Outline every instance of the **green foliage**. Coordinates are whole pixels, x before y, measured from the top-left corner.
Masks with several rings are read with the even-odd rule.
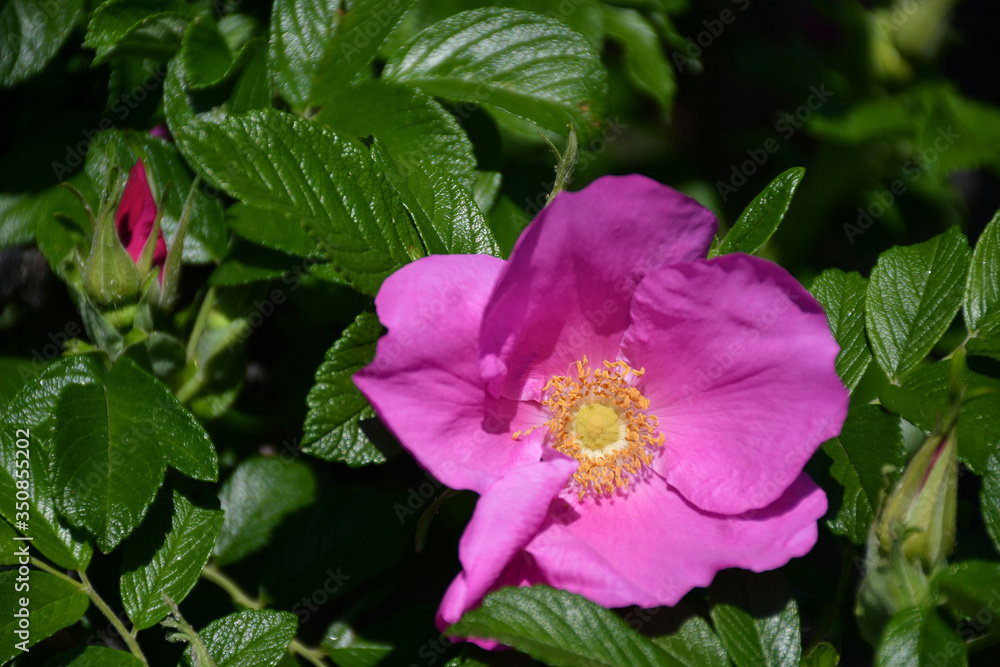
[[[172,501],[168,503],[166,494],[154,505],[146,519],[124,547],[121,580],[121,595],[123,604],[135,627],[141,629],[151,627],[167,616],[169,610],[162,597],[165,593],[178,605],[193,588],[212,551],[223,524],[223,511],[198,507],[178,492],[174,490]]]
[[[732,664],[718,635],[706,619],[696,614],[692,614],[671,634],[655,638],[654,642],[686,667],[728,667]]]
[[[829,522],[830,528],[837,534],[843,535],[859,546],[865,543],[870,525],[887,489],[887,473],[892,473],[904,463],[904,453],[899,418],[886,413],[879,406],[863,405],[851,409],[839,436],[823,444],[823,451],[832,459],[831,474],[844,488],[841,505]]]
[[[670,111],[677,88],[674,72],[661,46],[660,38],[654,26],[637,10],[606,6],[603,9],[604,26],[608,36],[621,44],[624,50],[624,61],[625,71],[631,83],[654,99],[663,110]]]
[[[737,1],[711,8],[681,0],[220,0],[9,0],[0,7],[0,83],[9,120],[0,135],[0,564],[30,570],[31,654],[19,657],[11,616],[0,621],[0,662],[62,666],[376,665],[417,662],[469,667],[519,659],[442,639],[433,625],[434,605],[458,570],[457,546],[474,504],[473,494],[449,491],[404,456],[351,379],[373,360],[382,329],[372,302],[386,276],[429,253],[506,256],[553,191],[578,189],[604,174],[643,171],[708,205],[729,233],[713,243],[710,256],[738,252],[766,255],[812,288],[840,348],[835,368],[851,395],[847,421],[806,468],[830,501],[814,551],[772,573],[723,572],[671,608],[608,610],[569,592],[541,586],[495,590],[445,634],[494,639],[549,665],[832,666],[842,659],[886,665],[988,664],[1000,628],[991,610],[1000,581],[1000,224],[992,184],[1000,170],[1000,113],[966,62],[991,60],[968,25],[983,13],[973,3],[949,19],[950,0],[908,3],[778,3],[766,12]],[[886,496],[921,439],[953,427],[965,475],[959,478],[958,547],[927,570],[877,546]],[[125,175],[143,160],[173,267],[167,284],[138,278],[114,220]],[[0,607],[20,609],[19,569],[0,573]],[[538,135],[560,144],[554,159]]]
[[[295,616],[289,613],[266,610],[245,610],[218,619],[199,631],[199,636],[217,667],[241,667],[248,665],[272,667],[278,664],[295,635],[297,624]],[[188,667],[199,667],[190,648],[185,656]]]
[[[390,654],[394,650],[391,645],[375,642],[359,637],[344,623],[336,622],[327,629],[322,643],[323,649],[330,658],[340,667],[374,667]]]
[[[45,2],[38,0],[8,0],[0,10],[0,38],[4,47],[0,52],[0,87],[11,87],[39,73],[56,55],[68,38],[79,20],[84,8],[84,0],[52,0]]]
[[[982,477],[982,488],[980,494],[981,510],[986,529],[996,549],[1000,553],[1000,462],[995,454],[988,457],[987,466]]]
[[[466,11],[433,25],[417,35],[390,58],[383,73],[384,78],[420,89],[433,95],[474,103],[498,114],[498,121],[507,122],[513,117],[526,120],[544,129],[560,134],[564,133],[567,123],[572,123],[580,137],[589,138],[603,126],[607,83],[598,55],[582,37],[557,21],[526,12],[500,8]]]
[[[776,177],[764,191],[759,194],[743,212],[731,230],[719,244],[717,254],[726,254],[734,252],[743,252],[752,254],[765,244],[778,227],[786,213],[796,190],[806,171],[801,168],[793,168]]]
[[[943,335],[960,307],[970,259],[970,252],[965,237],[957,227],[952,227],[945,233],[926,242],[905,248],[895,247],[883,253],[872,272],[866,298],[866,325],[875,359],[891,379],[898,380],[913,371]]]
[[[351,106],[335,103],[323,107],[315,117],[343,135],[358,137],[374,136],[386,147],[407,174],[421,173],[430,166],[448,173],[467,189],[471,189],[476,177],[476,159],[471,142],[455,118],[430,96],[420,91],[378,79],[359,82],[350,89]]]
[[[466,613],[460,621],[448,630],[448,634],[496,639],[549,664],[568,666],[583,664],[614,666],[622,664],[650,666],[679,664],[652,642],[632,630],[617,616],[577,595],[539,585],[531,588],[505,588],[487,595],[479,609]]]
[[[881,667],[912,666],[922,667],[934,665],[943,655],[950,665],[960,667],[968,664],[965,646],[956,633],[933,609],[916,608],[901,612],[892,618],[886,627],[880,641],[875,663]]]
[[[57,430],[53,444],[53,460],[56,484],[65,491],[60,501],[63,514],[71,524],[87,529],[104,552],[111,551],[138,526],[162,483],[165,469],[169,465],[196,479],[214,480],[218,476],[214,446],[203,428],[164,385],[141,369],[130,358],[122,358],[108,371],[94,365],[86,383],[69,385],[62,392],[55,407]]]
[[[1000,211],[987,225],[973,252],[965,294],[964,313],[969,331],[975,331],[986,325],[990,317],[1000,313]]]
[[[960,460],[978,475],[986,468],[988,457],[996,451],[996,444],[1000,439],[1000,380],[966,370],[962,378],[971,390],[985,390],[985,394],[968,400],[961,405],[958,424],[958,448]],[[942,361],[920,369],[907,378],[900,387],[888,386],[880,397],[886,407],[928,432],[947,418],[951,401],[949,388],[951,384],[952,369],[949,362]]]
[[[316,242],[324,256],[334,262],[353,287],[373,296],[384,278],[409,260],[407,248],[423,247],[402,205],[365,150],[315,122],[270,110],[174,130],[184,153],[201,165],[207,177],[249,205],[297,218]],[[312,173],[325,173],[329,176],[319,181],[311,178]],[[280,153],[272,152],[275,141],[284,146]]]
[[[143,665],[138,659],[128,652],[99,647],[90,646],[83,649],[75,649],[61,654],[45,664],[45,667],[135,667]]]
[[[259,549],[267,543],[271,533],[286,516],[314,502],[315,481],[308,467],[297,461],[288,461],[278,458],[253,457],[243,462],[224,483],[220,492],[220,501],[225,518],[214,549],[215,561],[221,564],[236,562]]]
[[[718,592],[718,602],[712,607],[711,618],[722,645],[736,667],[750,667],[764,665],[772,667],[798,665],[801,653],[801,634],[798,608],[795,598],[787,598],[787,588],[778,576],[771,574],[759,576],[741,574],[730,577],[718,576],[713,586]]]
[[[304,425],[304,450],[317,457],[331,461],[341,461],[353,466],[385,462],[385,457],[362,431],[361,421],[374,418],[374,411],[352,382],[352,376],[374,359],[376,343],[383,330],[376,315],[363,312],[346,330],[326,355],[325,359],[316,372],[316,381],[306,398],[309,409]]]
[[[833,334],[841,348],[836,361],[837,371],[849,390],[855,390],[873,358],[866,338],[864,310],[868,281],[856,273],[848,273],[835,269],[827,269],[812,283],[811,292],[824,307]]]
[[[23,641],[29,647],[54,634],[58,631],[78,621],[89,606],[87,595],[79,590],[77,586],[65,580],[43,572],[32,572],[29,578],[30,590],[23,588],[19,591],[15,588],[19,578],[26,579],[16,571],[0,572],[0,603],[8,612],[0,624],[0,658],[4,663],[21,653],[22,649],[16,648],[15,644]],[[30,631],[27,637],[19,637],[14,631],[22,628],[15,614],[26,607],[28,614]]]

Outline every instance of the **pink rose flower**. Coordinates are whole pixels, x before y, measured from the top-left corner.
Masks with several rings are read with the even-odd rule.
[[[817,538],[817,520],[827,512],[826,496],[801,469],[821,443],[838,434],[847,412],[848,394],[833,366],[838,350],[820,304],[779,265],[741,253],[705,259],[718,225],[714,216],[690,198],[643,176],[603,177],[579,192],[561,194],[526,228],[507,262],[490,256],[429,256],[402,268],[386,280],[376,299],[377,313],[389,332],[378,343],[376,359],[354,379],[384,422],[423,467],[448,486],[482,494],[459,545],[462,570],[447,591],[437,617],[443,631],[496,587],[541,583],[578,593],[605,607],[675,605],[690,589],[708,585],[719,570],[736,567],[764,572],[810,551]]]
[[[157,214],[156,204],[150,189],[143,164],[141,160],[132,167],[120,202],[115,214],[116,226],[119,238],[132,260],[137,263],[149,238],[152,233]],[[157,237],[153,255],[152,266],[160,268],[159,281],[163,281],[163,268],[167,255],[166,242],[160,230]]]

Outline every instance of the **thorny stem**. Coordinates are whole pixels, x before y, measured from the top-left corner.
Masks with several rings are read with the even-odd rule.
[[[54,568],[37,558],[31,557],[30,559],[30,563],[37,568],[72,584],[83,591],[84,589],[80,582],[74,579],[63,572]]]
[[[85,573],[81,571],[77,571],[80,581],[78,585],[82,591],[86,593],[95,606],[105,615],[124,641],[133,655],[144,665],[148,667],[148,662],[145,657],[134,636],[129,632],[110,608],[99,595],[90,582]]]
[[[246,608],[260,610],[266,606],[263,602],[248,595],[236,582],[231,579],[214,564],[210,562],[204,568],[201,576],[205,579],[214,583],[224,590],[236,603]],[[319,649],[307,647],[296,638],[292,640],[288,648],[290,652],[303,658],[317,667],[329,667],[329,664],[325,661],[326,655]]]
[[[195,655],[195,661],[196,667],[217,667],[196,631],[188,624],[181,614],[177,605],[169,596],[164,593],[160,596],[170,609],[172,615],[161,623],[167,627],[177,630],[177,635],[167,639],[174,641],[187,641]]]

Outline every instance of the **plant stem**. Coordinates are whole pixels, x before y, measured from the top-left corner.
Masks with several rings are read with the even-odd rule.
[[[263,609],[265,605],[260,601],[251,597],[239,587],[239,585],[227,576],[211,562],[204,567],[201,576],[206,579],[214,583],[227,592],[232,599],[239,604],[244,607],[257,610]]]
[[[195,657],[195,667],[217,667],[204,644],[197,633],[186,621],[181,614],[177,605],[165,592],[161,597],[171,610],[171,615],[161,623],[165,626],[177,630],[179,634],[172,637],[168,637],[168,641],[187,641]]]
[[[318,667],[329,667],[325,661],[326,655],[318,649],[311,648],[307,647],[297,639],[293,639],[289,647],[290,652],[300,656]]]
[[[44,562],[31,556],[30,563],[35,566],[35,567],[72,584],[82,591],[85,590],[84,586],[78,581],[69,576],[63,572],[56,569]]]
[[[259,610],[267,606],[261,601],[251,597],[213,563],[209,562],[203,570],[201,576],[205,579],[214,583],[227,592],[235,602],[246,608]],[[330,667],[325,660],[326,656],[321,650],[308,647],[296,638],[292,640],[288,648],[289,652],[302,657],[317,667]]]
[[[81,590],[85,592],[94,604],[108,619],[126,644],[133,655],[144,665],[148,667],[148,663],[141,649],[133,636],[125,627],[118,618],[100,596],[94,588],[84,572],[78,571],[77,573],[80,578]]]
[[[199,341],[205,328],[215,300],[216,291],[214,287],[210,287],[206,293],[191,331],[186,350],[186,361],[189,363],[194,359]]]

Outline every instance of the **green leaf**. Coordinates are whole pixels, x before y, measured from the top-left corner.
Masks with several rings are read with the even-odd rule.
[[[15,540],[18,535],[17,531],[5,520],[0,519],[0,553],[0,565],[18,565],[19,558],[16,552],[24,542]]]
[[[7,0],[0,11],[0,62],[0,88],[10,87],[42,71],[60,50],[75,27],[84,8],[83,0]]]
[[[324,460],[339,461],[355,466],[386,462],[385,455],[366,437],[360,423],[375,416],[368,402],[353,383],[352,376],[374,359],[377,341],[383,330],[376,315],[362,312],[344,332],[338,341],[327,352],[324,361],[316,371],[315,382],[307,397],[308,412],[304,424],[303,450]]]
[[[324,651],[338,667],[374,667],[387,657],[394,649],[393,645],[367,640],[356,635],[352,628],[343,622],[335,622],[328,628],[322,641],[322,647]]]
[[[89,646],[85,648],[78,648],[62,653],[45,663],[45,667],[142,667],[142,663],[130,653],[126,651],[93,646]]]
[[[1000,442],[1000,380],[966,370],[962,379],[972,389],[982,388],[994,391],[965,401],[960,408],[957,429],[958,453],[961,460],[976,474],[982,474],[987,465],[987,459],[996,449],[996,443]],[[951,361],[944,360],[918,370],[906,378],[901,387],[887,386],[879,397],[884,406],[929,433],[949,414],[951,407],[949,388],[951,380]]]
[[[730,667],[731,663],[719,637],[708,622],[703,617],[692,613],[672,634],[656,637],[653,641],[686,667]],[[681,607],[674,607],[675,611],[683,608],[683,602]]]
[[[824,307],[834,337],[841,348],[836,360],[836,370],[848,389],[854,391],[871,362],[872,356],[865,334],[864,306],[868,281],[856,273],[846,273],[836,269],[827,269],[812,283],[811,292]]]
[[[246,204],[298,218],[329,259],[340,266],[345,276],[358,291],[374,296],[383,279],[409,260],[408,247],[421,248],[421,243],[399,199],[363,148],[334,134],[316,122],[272,110],[225,118],[219,122],[172,128],[182,149],[211,179]]]
[[[286,516],[311,504],[315,500],[316,484],[311,470],[303,463],[278,457],[270,458],[255,456],[243,462],[224,483],[220,492],[220,502],[225,514],[225,519],[214,550],[217,562],[221,565],[238,561],[266,544],[271,533]]]
[[[313,97],[316,74],[328,51],[337,48],[337,33],[342,20],[341,3],[335,0],[275,0],[271,23],[271,36],[267,64],[275,85],[282,97],[294,107],[304,108]]]
[[[388,179],[410,213],[427,251],[432,254],[488,254],[499,257],[500,250],[491,230],[470,191],[444,171],[432,168],[408,168],[398,163],[380,143],[373,144],[373,152],[376,162]]]
[[[795,192],[805,174],[805,168],[795,167],[784,172],[777,177],[747,206],[725,238],[720,242],[717,254],[721,255],[736,252],[752,254],[764,245],[773,234],[785,216]]]
[[[944,600],[944,604],[954,611],[956,618],[969,618],[986,627],[992,632],[1000,632],[1000,616],[993,610],[1000,601],[1000,563],[975,560],[951,564],[936,576],[933,583]],[[989,617],[981,613],[984,609],[991,611]]]
[[[97,381],[103,371],[101,363],[92,356],[77,356],[56,361],[25,385],[5,408],[0,431],[0,513],[15,526],[18,520],[15,514],[15,478],[17,474],[18,440],[27,440],[30,464],[29,505],[28,533],[33,539],[32,545],[55,564],[68,569],[86,570],[93,552],[80,531],[71,529],[57,512],[57,504],[65,491],[55,480],[51,468],[56,419],[56,408],[60,396],[66,388]]]
[[[998,211],[980,236],[974,249],[965,292],[964,311],[966,322],[970,332],[974,332],[984,324],[988,316],[1000,314],[1000,211]]]
[[[467,612],[460,621],[446,630],[448,635],[495,639],[546,663],[559,666],[594,665],[630,665],[634,667],[680,664],[648,639],[631,629],[615,614],[575,594],[541,585],[528,588],[504,588],[486,595],[480,608]]]
[[[135,365],[119,361],[111,371],[109,391],[133,392],[143,397],[144,405],[136,410],[140,418],[149,421],[153,426],[145,429],[153,432],[169,465],[191,478],[206,481],[218,481],[218,462],[214,445],[209,435],[191,413],[185,408],[165,385]]]
[[[263,37],[252,39],[245,48],[250,54],[246,65],[238,76],[231,95],[225,106],[228,111],[233,114],[242,114],[252,110],[258,110],[269,108],[272,103],[272,89],[267,70],[267,44]]]
[[[34,379],[47,366],[47,361],[38,354],[35,359],[31,359],[12,357],[0,357],[0,417],[4,413],[6,406],[23,387],[28,382]]]
[[[314,79],[311,102],[323,106],[339,102],[348,85],[369,78],[372,72],[370,66],[381,46],[414,4],[414,0],[354,0],[338,21],[336,31],[328,41]]]
[[[1000,552],[1000,460],[996,454],[991,454],[988,458],[982,477],[982,487],[980,493],[981,512],[986,529],[997,551]]]
[[[241,237],[261,246],[299,257],[315,256],[318,252],[317,246],[293,214],[250,206],[237,202],[226,211],[226,218],[230,228]]]
[[[109,552],[139,525],[162,482],[167,462],[188,475],[199,479],[214,480],[217,474],[216,455],[210,439],[201,427],[165,386],[140,368],[129,357],[121,357],[101,382],[68,387],[60,396],[56,411],[58,428],[55,439],[54,462],[57,483],[64,491],[61,501],[64,514],[71,524],[89,529],[104,552]]]
[[[718,602],[711,608],[711,617],[716,631],[729,656],[737,667],[774,667],[781,666],[798,667],[801,653],[801,632],[797,605],[779,573],[752,574],[744,571],[732,571],[718,575],[711,588]]]
[[[182,602],[197,582],[215,544],[223,523],[223,511],[197,507],[175,489],[171,503],[164,494],[142,524],[124,547],[120,587],[123,605],[135,627],[140,630],[151,627],[166,617],[169,611],[161,596],[165,592],[177,605]]]
[[[476,159],[471,142],[455,118],[430,96],[420,91],[376,78],[351,87],[345,96],[351,103],[334,103],[324,106],[317,115],[317,119],[343,134],[358,137],[373,136],[382,142],[407,174],[432,168],[444,171],[453,176],[465,189],[471,189],[476,179]]]
[[[35,237],[36,227],[42,219],[51,219],[58,213],[68,216],[86,223],[85,213],[78,201],[68,190],[60,187],[53,187],[36,194],[0,194],[0,249],[30,243]],[[46,252],[46,257],[51,260]]]
[[[245,610],[216,620],[201,630],[198,634],[217,667],[272,667],[278,664],[286,652],[297,631],[297,618],[290,612],[266,610]],[[197,666],[190,648],[185,655],[186,665]]]
[[[905,460],[905,455],[899,418],[888,414],[875,405],[860,405],[850,411],[839,436],[825,443],[822,450],[832,458],[831,474],[844,488],[841,505],[827,522],[833,533],[848,537],[855,544],[862,545],[866,542],[869,525],[879,507],[886,484],[885,467],[901,468]]]
[[[202,17],[199,17],[189,23],[183,37],[180,54],[183,59],[188,77],[188,83],[192,89],[208,88],[220,82],[229,75],[234,63],[233,56],[226,41],[214,23]]]
[[[625,74],[633,86],[652,97],[664,111],[668,112],[672,109],[674,96],[677,88],[674,72],[667,58],[655,27],[639,11],[608,6],[603,6],[604,25],[609,37],[623,46]]]
[[[95,9],[88,25],[84,45],[96,51],[95,64],[106,61],[116,47],[135,45],[146,55],[156,55],[162,58],[170,57],[179,45],[184,29],[189,21],[197,12],[197,5],[183,0],[108,0]]]
[[[924,243],[906,247],[895,247],[883,252],[871,274],[866,300],[866,325],[875,359],[890,378],[897,381],[912,371],[929,352],[946,331],[961,304],[970,255],[966,238],[957,227],[951,227],[948,231]]]
[[[825,642],[818,643],[808,656],[804,656],[801,663],[801,667],[837,667],[840,661],[840,656],[834,646]]]
[[[0,663],[6,664],[23,650],[15,645],[25,641],[24,647],[30,647],[80,619],[89,605],[88,597],[73,583],[44,572],[32,570],[28,576],[29,591],[17,591],[18,577],[24,578],[16,571],[0,572],[0,608],[6,610],[0,622]],[[15,615],[22,609],[21,600],[26,600],[30,626],[25,637],[18,636],[15,631],[20,631],[19,618]]]
[[[384,78],[418,88],[432,95],[476,103],[497,114],[500,120],[522,119],[561,135],[565,133],[567,124],[572,122],[584,143],[602,127],[607,95],[607,75],[597,53],[583,37],[558,21],[522,11],[493,7],[462,12],[430,26],[392,55],[383,72]]]
[[[944,622],[934,609],[915,608],[898,612],[887,624],[880,639],[874,664],[878,667],[936,667],[942,664],[942,659],[951,667],[961,667],[968,664],[965,646],[955,631]]]
[[[976,333],[976,337],[970,338],[966,343],[966,350],[969,355],[990,357],[994,359],[1000,360],[1000,311],[992,313],[980,320]]]

